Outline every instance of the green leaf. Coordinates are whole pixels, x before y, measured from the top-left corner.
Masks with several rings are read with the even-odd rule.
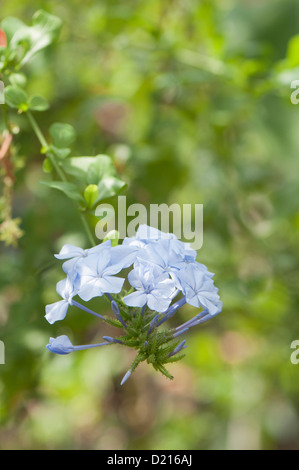
[[[90,184],[98,184],[98,197],[97,202],[114,196],[118,194],[126,185],[126,183],[117,177],[117,174],[112,160],[109,156],[103,155],[98,155],[95,159],[93,163],[89,165],[87,172],[87,182]]]
[[[43,184],[51,188],[56,189],[61,191],[68,197],[73,200],[75,200],[86,203],[85,202],[85,201],[81,194],[80,194],[76,185],[68,182],[52,181],[41,181],[41,184]]]
[[[98,193],[99,191],[97,202],[114,196],[120,193],[121,190],[125,188],[126,184],[126,183],[118,178],[114,177],[105,177],[99,182],[98,187]]]
[[[104,177],[109,176],[116,176],[116,171],[111,158],[106,155],[97,155],[94,159],[94,161],[89,165],[87,173],[87,177],[88,183],[93,184],[98,184]]]
[[[72,157],[68,159],[63,162],[63,168],[65,172],[69,175],[74,177],[79,180],[85,185],[88,184],[87,181],[87,171],[90,164],[94,162],[95,157],[85,156],[80,156],[78,157]]]
[[[53,171],[53,167],[51,161],[50,162],[49,158],[45,158],[43,162],[43,171],[46,173],[51,173]]]
[[[28,26],[11,18],[9,22],[4,22],[4,26],[8,31],[10,36],[12,35],[10,42],[10,47],[12,50],[21,47],[24,49],[22,58],[20,64],[21,66],[28,62],[37,52],[45,48],[54,42],[59,35],[62,23],[60,19],[42,10],[38,10],[33,16],[32,21],[32,26]]]
[[[31,98],[30,99],[29,103],[29,107],[31,110],[38,111],[44,111],[48,109],[49,109],[49,104],[46,99],[41,96],[35,96]]]
[[[26,86],[27,80],[26,76],[24,74],[18,73],[13,73],[9,75],[9,80],[11,84],[11,85],[23,88]]]
[[[66,173],[73,176],[85,185],[97,185],[98,189],[98,197],[96,202],[115,196],[126,186],[125,182],[118,178],[116,171],[111,158],[105,155],[99,155],[92,157],[75,157],[65,160],[63,167]]]
[[[15,108],[20,109],[24,111],[28,110],[29,105],[28,104],[28,96],[26,92],[22,89],[19,87],[11,85],[10,85],[5,88],[5,102],[11,107]]]
[[[97,200],[98,196],[98,189],[97,185],[95,185],[91,184],[87,186],[84,191],[84,198],[87,204],[87,208],[90,209],[91,209]]]
[[[1,23],[1,28],[5,33],[7,38],[7,42],[10,43],[11,40],[15,33],[23,28],[26,28],[26,26],[22,21],[17,18],[8,16],[9,17],[4,18],[2,22]]]
[[[53,124],[52,124],[49,131],[51,136],[52,137],[54,146],[58,147],[59,148],[65,148],[72,144],[75,141],[76,135],[74,128],[70,124],[62,123],[55,123]]]
[[[50,152],[51,150],[53,154],[60,159],[63,160],[70,154],[71,150],[68,148],[60,148],[56,147],[53,145],[52,144],[49,148]]]

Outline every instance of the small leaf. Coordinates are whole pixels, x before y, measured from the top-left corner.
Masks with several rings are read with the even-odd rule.
[[[53,145],[52,144],[49,148],[50,151],[57,157],[62,160],[64,159],[70,154],[71,150],[68,148],[60,148],[56,147]]]
[[[61,191],[68,197],[73,200],[76,200],[82,202],[86,203],[85,202],[82,196],[78,191],[76,185],[68,182],[52,181],[41,181],[41,184],[43,184],[51,188],[60,190]]]
[[[46,173],[50,173],[54,170],[53,169],[50,159],[49,161],[49,158],[45,158],[43,162],[43,171]]]
[[[9,75],[9,80],[11,84],[11,85],[23,88],[26,86],[27,80],[26,76],[24,74],[18,73],[13,73]]]
[[[29,103],[29,107],[31,110],[38,111],[44,111],[48,109],[49,109],[49,104],[46,99],[41,96],[35,96],[31,98],[30,99]]]
[[[11,107],[19,109],[26,111],[28,108],[28,96],[26,92],[22,89],[19,87],[10,85],[5,88],[5,100],[7,104]]]
[[[70,125],[65,123],[56,123],[52,124],[49,131],[51,136],[52,137],[54,146],[61,148],[65,148],[72,144],[75,141],[76,135],[74,128]]]
[[[125,188],[126,184],[125,182],[115,177],[106,177],[108,178],[103,178],[98,185],[98,191],[99,193],[97,202],[114,196],[120,193],[121,190]]]
[[[90,209],[91,209],[97,200],[98,196],[98,189],[97,185],[95,185],[91,184],[87,186],[84,191],[84,198],[87,204],[87,208]]]
[[[117,174],[111,158],[105,155],[99,155],[92,157],[73,157],[64,161],[63,167],[66,173],[74,177],[86,185],[92,184],[93,185],[97,185],[98,189],[98,197],[96,202],[115,196],[126,186],[126,183],[116,176]]]
[[[42,10],[38,10],[33,16],[32,21],[32,26],[25,25],[21,22],[16,21],[16,19],[12,18],[7,22],[2,22],[2,28],[8,27],[9,32],[11,35],[15,29],[15,31],[11,38],[10,47],[13,50],[19,48],[20,46],[24,48],[23,55],[20,65],[22,66],[30,60],[33,55],[53,43],[58,36],[61,28],[62,23],[60,19]]]
[[[6,35],[7,41],[9,43],[16,32],[26,26],[22,21],[17,18],[8,16],[9,17],[5,17],[1,23],[1,27],[3,31],[4,31]]]
[[[63,168],[66,173],[80,180],[84,183],[84,185],[88,184],[87,177],[87,171],[89,167],[90,164],[94,162],[95,157],[87,156],[80,156],[78,157],[72,157],[68,159],[63,162]]]
[[[118,177],[112,160],[109,156],[105,155],[97,155],[93,163],[89,165],[87,172],[87,182],[91,184],[98,184],[98,193],[99,191],[97,202],[114,196],[118,194],[127,184]]]
[[[112,160],[110,156],[104,155],[97,155],[92,163],[88,168],[87,177],[89,184],[98,184],[104,177],[109,176],[116,176],[116,171]]]

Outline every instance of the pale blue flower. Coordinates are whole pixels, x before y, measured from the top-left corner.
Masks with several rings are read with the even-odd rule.
[[[162,272],[171,274],[176,272],[183,267],[185,262],[182,253],[178,248],[177,244],[178,240],[170,239],[160,239],[158,242],[149,244],[143,249],[137,253],[137,260],[145,262],[157,268]]]
[[[186,243],[179,240],[175,237],[173,238],[172,238],[169,244],[170,249],[179,255],[181,260],[180,265],[180,267],[182,267],[182,263],[191,263],[195,262],[197,255],[197,254],[196,250],[192,249],[190,243]]]
[[[169,277],[167,273],[162,273],[154,267],[146,264],[147,263],[138,263],[134,269],[128,274],[128,279],[132,287],[136,288],[136,291],[124,297],[124,301],[128,306],[137,307],[142,307],[147,304],[150,309],[159,312],[164,312],[168,307],[177,292],[173,281]]]
[[[196,265],[190,263],[189,267],[176,273],[176,277],[179,281],[181,289],[186,297],[186,302],[191,305],[198,308],[202,307],[208,309],[209,314],[215,315],[221,311],[222,307],[222,303],[220,300],[218,293],[218,288],[216,288],[210,275],[203,270],[199,269]]]
[[[73,346],[73,345],[67,335],[61,335],[56,338],[52,338],[52,336],[49,340],[49,344],[45,347],[50,351],[56,354],[65,355],[70,353],[74,351],[80,350],[91,349],[89,348],[99,347],[111,344],[112,343],[107,342],[88,345]]]
[[[177,237],[173,234],[169,233],[165,233],[153,227],[148,226],[142,223],[138,228],[135,237],[125,238],[122,244],[128,245],[132,245],[136,247],[142,248],[148,244],[155,242],[160,239],[171,239]]]
[[[78,268],[80,283],[78,291],[78,295],[85,301],[88,301],[95,297],[101,296],[105,293],[119,293],[121,290],[125,279],[113,275],[120,271],[122,265],[121,261],[117,264],[111,264],[111,247],[107,247],[102,250],[99,256],[89,256]]]
[[[149,242],[152,241],[162,239],[176,239],[176,237],[173,233],[169,233],[163,232],[156,228],[143,224],[141,224],[138,228],[138,229],[136,233],[136,238],[142,240]]]
[[[136,248],[129,246],[124,246],[120,245],[111,247],[111,240],[106,241],[92,248],[84,250],[73,245],[64,245],[59,254],[54,256],[60,259],[65,259],[70,258],[62,266],[64,270],[72,281],[78,292],[78,295],[84,300],[89,300],[94,297],[103,295],[104,292],[118,293],[121,289],[123,281],[118,278],[113,279],[107,274],[115,274],[130,266],[134,263],[136,256]],[[83,279],[80,278],[84,275]]]
[[[64,319],[67,313],[69,306],[75,306],[101,319],[104,319],[104,317],[97,313],[82,305],[73,299],[74,296],[77,295],[77,290],[69,276],[66,278],[58,282],[56,287],[57,293],[61,296],[63,300],[47,305],[45,309],[46,313],[45,317],[47,321],[51,324]]]
[[[46,347],[48,350],[52,352],[57,354],[64,355],[68,354],[74,351],[74,347],[71,342],[67,335],[62,335],[55,338],[50,337],[49,342],[49,343]]]
[[[150,345],[156,330],[165,322],[176,314],[179,309],[186,303],[203,310],[181,325],[170,331],[170,338],[177,338],[194,326],[205,322],[222,311],[222,304],[212,278],[214,274],[209,272],[206,266],[196,261],[197,252],[191,248],[190,244],[181,241],[173,234],[162,232],[146,225],[141,225],[138,229],[135,237],[125,239],[122,245],[111,246],[111,239],[95,247],[85,250],[69,244],[63,246],[56,258],[66,260],[62,265],[68,277],[57,284],[57,291],[62,300],[46,306],[46,319],[51,323],[65,318],[69,306],[75,306],[109,323],[108,319],[73,300],[76,295],[85,301],[105,294],[110,300],[112,312],[126,330],[126,338],[131,335],[131,321],[126,312],[123,319],[117,301],[110,294],[119,294],[122,290],[125,279],[115,276],[123,270],[133,266],[128,275],[128,281],[135,290],[122,299],[127,306],[140,308],[140,316],[147,315],[147,307],[155,313],[143,324],[141,332],[144,334],[146,324],[147,332],[147,340],[143,340],[145,346]],[[123,344],[127,341],[103,335],[106,342],[88,345],[74,346],[66,335],[50,339],[47,349],[57,354],[68,354],[74,351],[117,343]],[[169,351],[169,358],[179,353],[186,347],[185,340]],[[137,361],[124,376],[121,385],[127,380],[136,368]],[[180,299],[172,301],[180,292]],[[165,336],[166,342],[169,336]]]
[[[139,250],[140,252],[149,245],[159,243],[161,239],[170,239],[178,241],[176,236],[171,233],[165,233],[153,227],[148,226],[144,224],[141,224],[138,229],[135,236],[126,238],[123,241],[123,245],[134,247],[137,251]]]
[[[172,233],[163,232],[153,227],[141,224],[138,229],[135,237],[125,238],[123,242],[124,245],[130,245],[135,246],[136,249],[141,249],[146,247],[147,245],[160,243],[161,239],[164,240],[173,240],[172,249],[176,252],[181,254],[182,258],[188,261],[195,260],[197,253],[195,250],[191,249],[190,244],[178,240],[176,236]]]
[[[110,266],[114,268],[114,273],[118,273],[124,269],[132,266],[136,259],[137,254],[138,250],[137,248],[133,246],[118,245],[111,247],[110,253]]]
[[[131,237],[129,238],[125,238],[123,241],[122,246],[128,246],[132,247],[138,251],[146,247],[147,243],[147,241],[146,240],[142,240],[135,237]]]
[[[61,296],[63,300],[47,305],[45,309],[46,313],[45,317],[47,321],[51,324],[55,323],[56,321],[63,320],[67,313],[69,306],[72,305],[73,300],[73,296],[77,293],[69,277],[65,278],[57,283],[56,288],[57,293]]]
[[[107,240],[107,241],[100,244],[94,247],[87,249],[83,249],[79,247],[69,244],[65,244],[60,251],[59,254],[53,255],[58,259],[62,260],[66,259],[69,261],[64,262],[62,266],[63,269],[67,274],[77,269],[78,269],[78,265],[90,256],[99,255],[101,251],[110,246],[111,246],[111,240]]]

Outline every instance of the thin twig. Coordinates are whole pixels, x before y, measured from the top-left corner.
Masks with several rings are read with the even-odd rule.
[[[1,136],[3,136],[3,140],[2,144],[0,148],[0,160],[4,159],[10,148],[11,143],[13,138],[12,134],[6,132]]]

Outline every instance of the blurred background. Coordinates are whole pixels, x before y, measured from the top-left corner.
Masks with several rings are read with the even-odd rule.
[[[185,334],[188,345],[185,359],[169,367],[175,378],[171,383],[144,363],[124,386],[118,385],[132,360],[131,352],[118,347],[78,352],[65,357],[52,355],[45,348],[50,336],[68,334],[76,345],[98,341],[109,330],[94,318],[74,309],[63,322],[50,326],[44,319],[45,304],[58,301],[54,284],[63,277],[61,265],[53,256],[65,242],[84,246],[87,242],[71,203],[60,193],[39,184],[44,177],[39,145],[24,119],[12,117],[22,130],[16,138],[19,166],[14,192],[14,217],[20,217],[24,234],[16,247],[0,246],[0,339],[5,343],[5,365],[0,365],[0,449],[282,449],[299,448],[299,367],[290,362],[291,342],[299,338],[298,301],[299,218],[298,199],[299,106],[290,103],[291,82],[299,78],[299,10],[296,0],[150,0],[89,0],[83,1],[1,0],[1,19],[13,15],[30,24],[35,10],[42,8],[64,20],[60,39],[52,47],[38,54],[26,69],[29,92],[45,96],[51,103],[51,111],[38,115],[44,133],[54,121],[71,123],[77,131],[74,155],[93,155],[104,153],[112,156],[119,173],[128,184],[127,197],[130,203],[198,203],[204,205],[204,241],[197,258],[212,271],[224,305],[223,312],[214,320]],[[92,307],[102,313],[110,306],[98,299]],[[175,322],[183,322],[192,312],[183,308]]]

